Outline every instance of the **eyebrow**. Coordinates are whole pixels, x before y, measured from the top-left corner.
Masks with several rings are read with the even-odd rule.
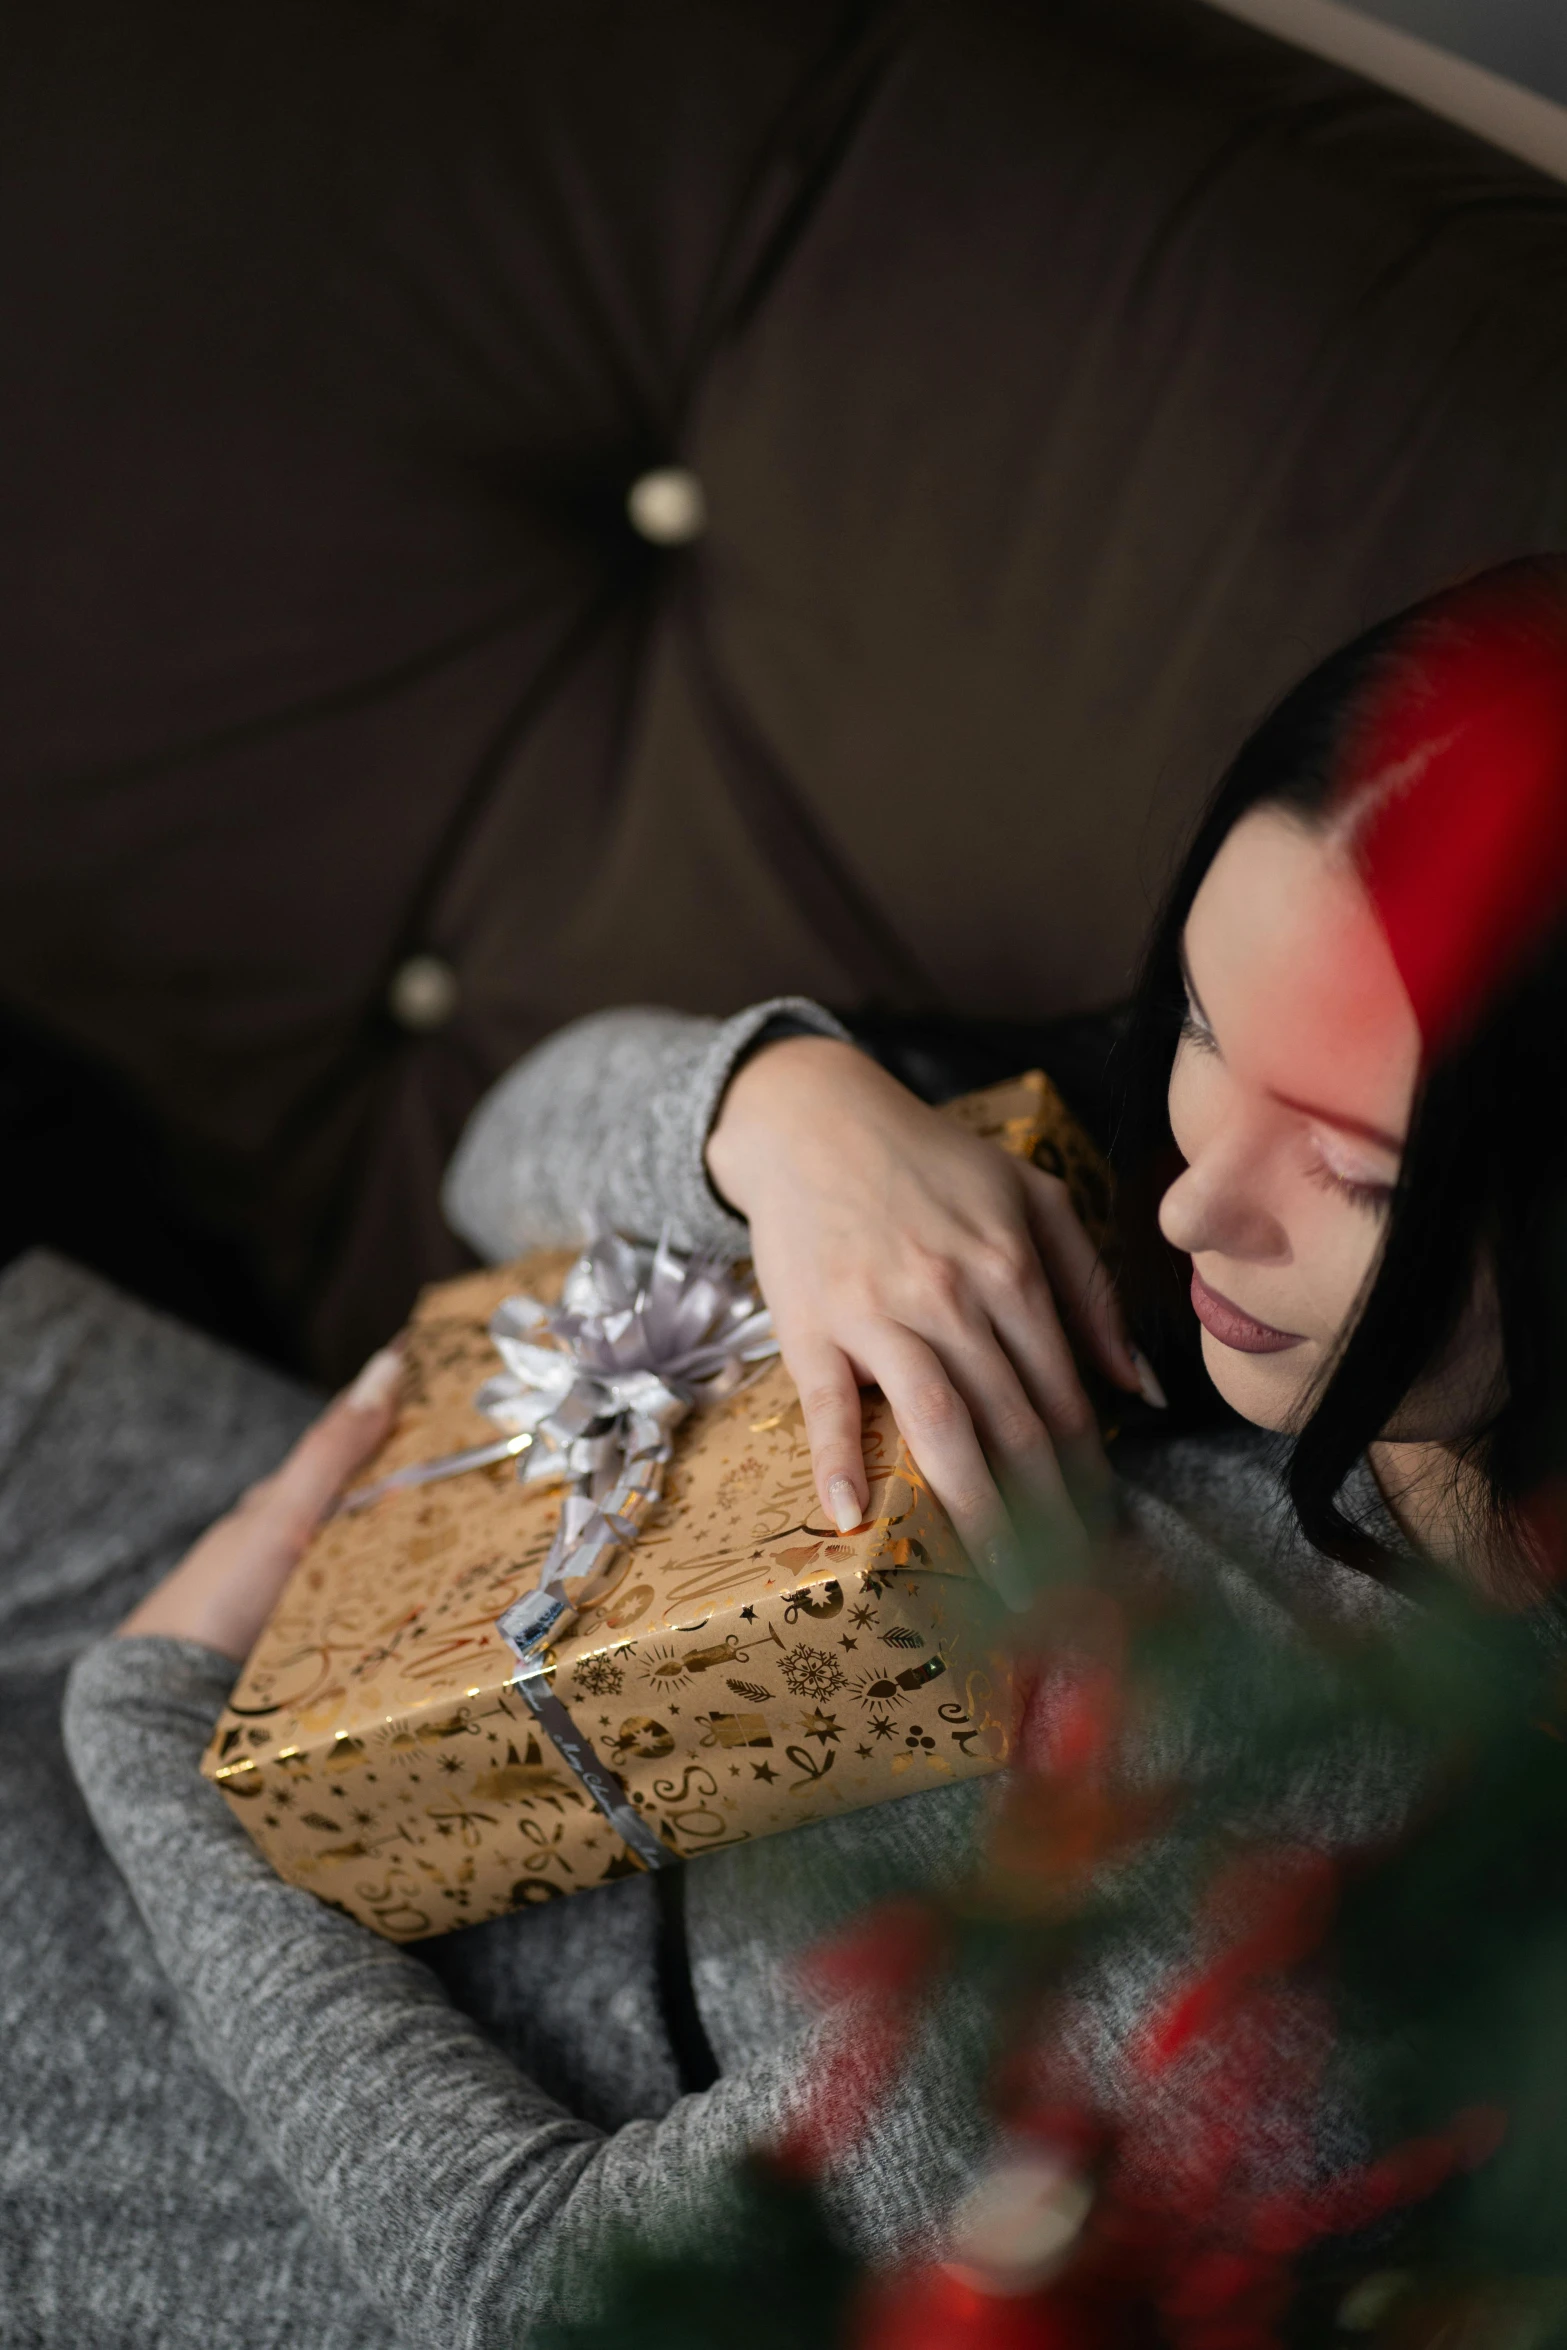
[[[1370,1142],[1396,1158],[1401,1156],[1405,1145],[1403,1139],[1394,1136],[1370,1123],[1275,1092],[1271,1095],[1281,1106],[1345,1133]]]
[[[1405,1146],[1404,1138],[1394,1136],[1370,1123],[1270,1090],[1272,1098],[1283,1107],[1375,1145],[1395,1157],[1401,1157]],[[1211,1034],[1212,1024],[1192,977],[1183,939],[1177,948],[1180,974],[1193,1008]]]

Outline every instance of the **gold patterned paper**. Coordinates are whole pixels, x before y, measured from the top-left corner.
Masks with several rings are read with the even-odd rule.
[[[630,1549],[616,1586],[553,1650],[553,1692],[671,1854],[684,1858],[1001,1766],[1009,1747],[1010,1689],[993,1650],[995,1622],[948,1522],[904,1452],[882,1397],[863,1399],[871,1519],[842,1537],[820,1515],[796,1389],[776,1361],[726,1402],[694,1411],[679,1431],[662,1501]],[[512,1686],[518,1663],[495,1621],[536,1580],[560,1513],[560,1488],[522,1488],[509,1462],[387,1496],[360,1514],[332,1519],[306,1550],[219,1720],[202,1766],[279,1872],[395,1940],[436,1934],[641,1869]],[[403,1413],[365,1479],[484,1440],[491,1431],[472,1398],[497,1361],[485,1327],[497,1304],[518,1288],[554,1297],[572,1256],[556,1252],[426,1291],[408,1329]],[[1044,1078],[1034,1075],[955,1106],[964,1123],[1022,1153],[1055,1152],[1077,1132]]]

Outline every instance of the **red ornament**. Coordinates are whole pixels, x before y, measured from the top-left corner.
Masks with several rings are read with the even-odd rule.
[[[849,2338],[853,2350],[1141,2350],[1152,2350],[1156,2339],[1145,2317],[1130,2303],[1059,2285],[1027,2296],[988,2292],[934,2263],[875,2283],[866,2295]]]

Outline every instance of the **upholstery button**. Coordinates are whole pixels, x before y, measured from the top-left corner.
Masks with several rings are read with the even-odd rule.
[[[632,526],[644,539],[658,546],[678,546],[691,543],[703,535],[707,522],[707,505],[701,482],[692,472],[678,466],[653,469],[639,476],[628,491],[627,510]]]
[[[446,1025],[457,1009],[460,991],[456,974],[444,959],[424,952],[410,957],[396,969],[389,986],[387,1000],[392,1017],[403,1029],[416,1034],[430,1033]]]

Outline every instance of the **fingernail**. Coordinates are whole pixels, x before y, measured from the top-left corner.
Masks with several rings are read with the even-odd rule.
[[[1138,1390],[1144,1401],[1155,1409],[1168,1410],[1168,1399],[1157,1376],[1145,1355],[1135,1346],[1128,1351],[1136,1373]]]
[[[830,1480],[827,1497],[831,1516],[838,1531],[843,1535],[852,1532],[864,1522],[864,1512],[858,1495],[851,1481],[840,1475]]]
[[[365,1412],[379,1411],[392,1400],[397,1391],[403,1367],[402,1356],[398,1349],[390,1347],[379,1350],[370,1358],[347,1391],[345,1399],[350,1408]]]

